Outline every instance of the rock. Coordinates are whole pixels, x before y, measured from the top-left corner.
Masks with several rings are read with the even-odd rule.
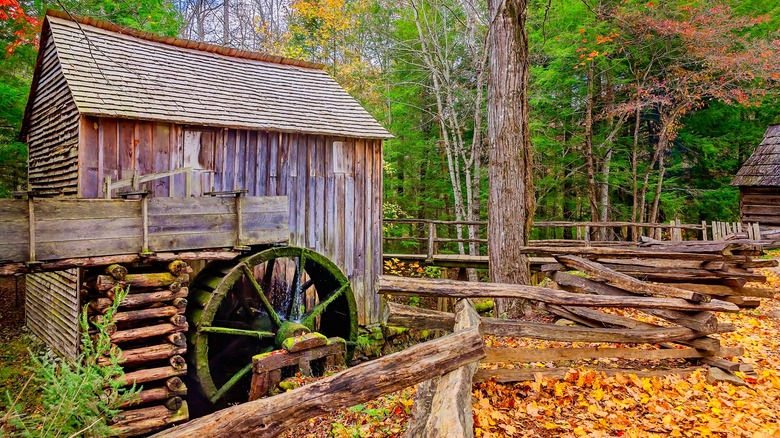
[[[577,324],[576,323],[572,321],[567,319],[562,318],[558,320],[554,323],[554,324],[558,326],[574,326]]]
[[[711,384],[717,382],[726,382],[738,386],[748,386],[743,380],[736,376],[719,368],[715,367],[710,367],[708,371],[707,378],[707,382]]]

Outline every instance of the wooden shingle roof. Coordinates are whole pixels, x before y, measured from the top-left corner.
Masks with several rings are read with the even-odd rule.
[[[95,116],[166,121],[184,124],[345,136],[361,138],[392,138],[390,134],[318,64],[244,51],[124,29],[112,24],[89,19],[73,19],[61,13],[47,12],[47,20],[63,72],[80,113]]]
[[[732,182],[733,186],[772,187],[780,187],[780,124],[769,126],[765,134],[762,142],[743,165]]]

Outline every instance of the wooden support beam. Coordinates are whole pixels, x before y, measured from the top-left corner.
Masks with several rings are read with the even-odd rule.
[[[484,357],[482,337],[477,327],[451,334],[357,366],[289,392],[270,398],[257,400],[224,409],[174,428],[159,433],[154,437],[186,437],[197,436],[201,438],[233,436],[271,437],[303,421],[338,409],[345,408],[441,375],[465,365],[479,360]]]
[[[456,298],[523,298],[552,304],[591,307],[608,307],[700,311],[704,310],[728,312],[738,312],[739,308],[731,303],[715,300],[709,302],[693,303],[685,299],[636,296],[615,297],[578,294],[543,287],[497,283],[481,283],[434,279],[427,279],[381,276],[378,283],[378,290],[380,294],[419,296],[432,296]]]

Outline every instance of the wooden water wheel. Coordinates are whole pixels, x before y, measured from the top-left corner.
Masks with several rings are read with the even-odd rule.
[[[216,407],[248,401],[253,356],[278,349],[285,338],[307,331],[315,331],[330,337],[336,336],[352,342],[357,338],[356,306],[349,281],[335,264],[322,255],[306,248],[287,246],[268,249],[227,262],[215,262],[206,267],[193,282],[190,293],[190,303],[187,314],[191,325],[188,333],[191,373],[198,383],[202,394]]]

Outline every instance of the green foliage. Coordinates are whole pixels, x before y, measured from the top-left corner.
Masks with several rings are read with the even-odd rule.
[[[172,0],[59,0],[53,7],[59,9],[63,8],[72,14],[82,16],[87,16],[108,21],[119,25],[163,35],[177,37],[183,22]]]
[[[116,379],[124,374],[118,363],[117,349],[112,349],[108,330],[114,324],[110,322],[99,322],[92,324],[88,321],[86,306],[81,313],[79,322],[82,330],[82,351],[76,359],[71,361],[52,356],[32,357],[33,382],[40,390],[43,410],[26,413],[10,393],[6,394],[9,404],[8,424],[13,428],[7,431],[23,437],[38,437],[105,436],[110,432],[106,422],[119,412],[117,406],[135,396],[138,391],[135,387],[125,389]],[[117,288],[114,303],[104,315],[104,321],[110,321],[128,291]],[[111,360],[108,365],[98,365],[98,359],[107,357]]]

